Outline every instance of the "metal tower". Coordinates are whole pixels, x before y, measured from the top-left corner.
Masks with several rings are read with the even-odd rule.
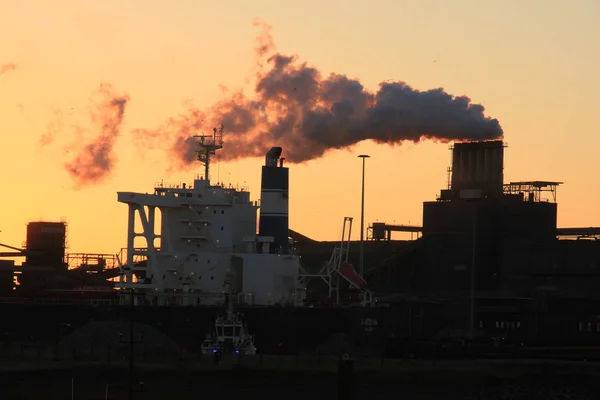
[[[198,160],[204,164],[205,170],[204,179],[208,181],[209,179],[209,175],[210,161],[211,155],[213,155],[217,152],[215,151],[223,148],[223,133],[224,127],[222,124],[220,128],[221,129],[213,128],[213,136],[205,135],[198,135],[193,137],[200,139],[198,143],[200,149],[198,152]]]

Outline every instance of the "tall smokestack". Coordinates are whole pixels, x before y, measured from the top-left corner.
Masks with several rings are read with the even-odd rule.
[[[261,185],[261,200],[259,226],[259,236],[270,236],[274,238],[274,244],[271,248],[272,253],[278,252],[284,254],[289,253],[288,238],[289,214],[289,203],[288,199],[289,187],[289,169],[283,166],[283,161],[278,166],[278,161],[282,152],[282,147],[273,147],[267,153],[265,159],[265,164],[262,168]]]
[[[451,186],[453,190],[468,190],[475,189],[482,190],[485,195],[501,195],[503,190],[504,142],[500,140],[493,141],[467,142],[454,144],[452,152],[452,175]]]

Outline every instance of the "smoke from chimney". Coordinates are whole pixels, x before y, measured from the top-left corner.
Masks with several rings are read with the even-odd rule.
[[[256,17],[253,22],[253,26],[260,29],[259,34],[256,39],[257,47],[256,45],[255,51],[259,61],[265,57],[269,53],[273,51],[275,47],[273,38],[272,33],[272,26],[268,24],[264,21]]]
[[[159,138],[170,142],[171,159],[176,158],[175,168],[185,167],[195,160],[193,134],[200,134],[201,127],[208,131],[214,126],[224,125],[227,151],[219,154],[221,161],[249,157],[262,157],[273,145],[285,148],[287,161],[298,163],[321,157],[330,150],[346,148],[368,139],[384,144],[397,144],[407,141],[418,142],[424,138],[444,141],[481,140],[502,137],[503,132],[498,120],[485,117],[483,105],[473,104],[467,96],[453,96],[441,88],[420,91],[403,82],[382,82],[376,91],[369,91],[359,81],[340,74],[323,75],[319,70],[302,62],[294,55],[286,55],[275,52],[270,26],[259,20],[253,23],[263,29],[257,39],[256,54],[261,58],[266,57],[267,64],[257,74],[254,89],[251,97],[237,91],[206,109],[190,108],[186,113],[171,119],[158,130],[137,130],[138,137]]]
[[[86,140],[82,137],[86,129],[74,123],[74,129],[78,137],[77,143],[68,148],[72,158],[63,165],[74,182],[76,189],[104,181],[110,174],[116,162],[113,149],[123,121],[126,105],[130,98],[126,95],[115,95],[115,90],[110,84],[102,83],[97,91],[91,97],[90,117],[94,134],[92,140]],[[63,134],[63,124],[64,113],[59,109],[54,109],[56,122],[49,125],[48,131],[39,139],[42,146],[53,142],[58,134]]]
[[[13,63],[8,63],[0,66],[0,76],[1,76],[7,72],[12,71],[16,69],[16,65]]]

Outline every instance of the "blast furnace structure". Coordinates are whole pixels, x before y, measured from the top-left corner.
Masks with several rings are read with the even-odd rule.
[[[382,300],[388,294],[406,293],[443,299],[446,304],[446,326],[470,332],[495,336],[544,337],[546,341],[556,337],[575,339],[582,335],[600,334],[600,320],[596,323],[600,308],[596,293],[600,280],[600,241],[594,240],[600,233],[600,228],[557,228],[557,207],[556,192],[561,181],[521,181],[504,183],[504,142],[497,141],[455,143],[452,147],[452,160],[447,188],[442,189],[436,201],[423,202],[423,227],[408,227],[422,231],[422,237],[408,244],[392,258],[374,267],[367,276]],[[376,239],[380,240],[386,237],[377,225]],[[388,231],[395,227],[381,225]]]

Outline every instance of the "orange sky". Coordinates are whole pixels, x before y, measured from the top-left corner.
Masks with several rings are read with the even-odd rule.
[[[190,103],[202,110],[224,98],[222,86],[250,94],[256,70],[256,30],[251,23],[257,16],[272,25],[277,52],[294,54],[326,75],[333,72],[357,79],[373,93],[381,81],[402,81],[421,91],[442,87],[450,94],[467,96],[485,107],[485,115],[499,120],[507,143],[505,180],[557,180],[566,182],[558,191],[560,226],[600,226],[600,190],[594,182],[599,142],[594,114],[599,110],[600,30],[597,26],[600,7],[595,1],[424,1],[341,1],[289,3],[270,1],[92,1],[59,0],[11,2],[0,0],[0,130],[3,135],[2,158],[4,198],[0,219],[0,242],[19,246],[24,240],[27,221],[68,219],[70,248],[74,252],[116,252],[126,245],[126,206],[116,202],[116,191],[151,191],[156,181],[188,182],[200,168],[186,172],[169,172],[169,155],[135,139],[134,129],[154,129],[168,119],[187,111]],[[353,232],[357,238],[360,213],[360,160],[355,156],[364,152],[371,155],[367,165],[366,222],[421,223],[422,200],[432,200],[446,184],[450,155],[448,145],[428,142],[391,147],[366,141],[345,150],[332,151],[321,158],[291,167],[290,227],[316,239],[338,239],[344,215],[356,217]],[[65,167],[83,145],[103,133],[116,136],[113,150],[117,161],[107,178],[99,184],[78,189]],[[211,179],[249,186],[255,200],[259,195],[261,157],[216,164]],[[122,120],[112,107],[101,109],[119,128],[117,133],[94,124],[88,115],[101,83],[110,84],[115,95],[129,98]],[[54,142],[40,147],[40,139],[51,130],[56,134]],[[213,126],[203,126],[200,131],[209,133]]]

